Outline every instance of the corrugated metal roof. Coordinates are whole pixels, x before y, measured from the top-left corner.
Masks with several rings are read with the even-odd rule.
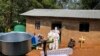
[[[68,17],[81,18],[93,18],[100,19],[100,10],[74,10],[60,9],[35,9],[31,10],[21,14],[19,15],[30,16],[41,16],[54,17]]]

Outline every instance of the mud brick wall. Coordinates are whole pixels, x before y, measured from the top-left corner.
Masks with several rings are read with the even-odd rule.
[[[51,28],[52,22],[58,22],[56,21],[61,22],[62,26],[61,31],[61,47],[67,47],[67,44],[70,38],[71,38],[75,39],[76,43],[76,47],[79,47],[79,42],[78,44],[79,38],[83,36],[85,39],[85,41],[83,45],[85,47],[89,47],[97,45],[100,45],[100,20],[96,19],[81,18],[69,18],[55,17],[27,17],[26,22],[26,31],[33,34],[34,33],[39,34],[37,33],[41,33],[46,39],[47,37],[48,32],[52,29]],[[89,32],[80,32],[79,30],[79,26],[80,22],[88,22],[89,24]],[[40,21],[41,25],[40,23],[40,30],[35,29],[35,21]]]

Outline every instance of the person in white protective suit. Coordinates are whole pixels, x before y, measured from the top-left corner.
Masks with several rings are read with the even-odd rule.
[[[50,51],[52,48],[53,50],[53,43],[54,39],[53,32],[52,29],[48,34],[48,40],[50,41],[49,46]]]
[[[56,26],[54,30],[56,34],[57,33],[60,34],[60,32]]]
[[[59,38],[59,34],[58,33],[54,31],[53,36],[54,38],[53,49],[58,49],[59,43],[58,42]]]
[[[58,49],[59,43],[58,41],[60,37],[59,34],[60,33],[58,29],[57,28],[56,26],[55,29],[53,31],[54,42],[53,45],[53,49]]]

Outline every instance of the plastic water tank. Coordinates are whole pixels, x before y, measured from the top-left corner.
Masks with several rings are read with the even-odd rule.
[[[23,25],[17,25],[14,27],[14,31],[23,32],[27,31],[26,30],[26,27]]]

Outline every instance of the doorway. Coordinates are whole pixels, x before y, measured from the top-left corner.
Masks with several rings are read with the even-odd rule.
[[[61,43],[61,33],[62,23],[60,22],[53,22],[51,26],[51,30],[54,30],[56,26],[60,32],[59,36],[60,35],[59,43]]]
[[[58,23],[52,23],[51,30],[52,28],[52,30],[56,28],[54,27],[57,27],[59,31],[60,29],[61,31],[62,25],[59,21]]]

